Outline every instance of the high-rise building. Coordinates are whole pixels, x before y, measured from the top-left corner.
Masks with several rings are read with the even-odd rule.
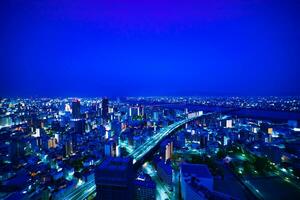
[[[171,140],[166,146],[165,156],[165,160],[168,160],[172,158],[173,150],[173,143]]]
[[[226,120],[226,128],[232,128],[233,127],[233,123],[232,120]]]
[[[118,155],[118,148],[117,144],[114,140],[111,140],[107,141],[104,147],[105,156],[108,157],[117,157]]]
[[[158,121],[159,119],[159,113],[157,112],[153,112],[153,119],[154,121]]]
[[[139,115],[138,114],[138,107],[129,107],[129,116],[132,117]]]
[[[72,102],[72,115],[73,119],[79,119],[81,118],[80,105],[80,100],[78,99],[74,99]]]
[[[126,200],[130,200],[134,199],[134,177],[133,162],[132,158],[122,158],[118,157],[118,158],[109,157],[101,163],[97,169],[95,174],[96,192],[97,192],[96,197],[97,200],[105,200],[109,199],[112,200],[120,200],[118,199]]]
[[[65,155],[66,157],[71,155],[73,152],[73,148],[72,139],[71,138],[67,138],[65,142]]]
[[[65,104],[65,112],[70,112],[68,113],[72,112],[72,110],[69,104]]]
[[[9,152],[12,164],[13,163],[19,163],[20,159],[25,155],[25,150],[24,150],[26,145],[25,142],[24,138],[17,136],[13,136],[15,137],[11,137],[10,147]]]
[[[51,148],[56,148],[57,144],[56,143],[56,139],[53,137],[51,137],[48,141],[48,146],[49,150]]]
[[[185,146],[185,132],[179,132],[177,135],[177,145],[182,148],[183,147]]]
[[[203,132],[198,133],[200,142],[200,148],[204,148],[207,147],[208,141],[208,134],[209,136],[208,132],[203,131]]]
[[[102,117],[106,122],[108,119],[108,105],[109,103],[108,98],[103,98],[101,104],[101,113]]]
[[[138,109],[138,115],[140,116],[144,116],[144,111],[145,113],[144,108],[144,106],[139,106]]]
[[[144,106],[138,106],[140,105],[136,106],[129,107],[129,116],[131,117],[144,116],[145,112],[144,114]]]
[[[223,145],[226,146],[228,145],[228,140],[229,142],[230,138],[226,136],[223,136]]]
[[[173,141],[169,140],[166,140],[162,142],[160,146],[160,150],[161,154],[163,160],[166,161],[172,158],[173,150]]]
[[[84,119],[81,119],[74,121],[74,132],[77,134],[83,134],[85,131],[85,121]]]

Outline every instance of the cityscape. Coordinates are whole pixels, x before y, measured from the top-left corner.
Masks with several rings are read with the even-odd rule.
[[[299,184],[300,170],[299,149],[300,127],[299,98],[282,98],[278,97],[262,98],[223,98],[222,105],[219,105],[218,97],[177,97],[122,98],[110,99],[105,98],[40,98],[25,99],[1,98],[1,148],[1,198],[6,199],[175,199],[272,199],[293,198],[300,195]],[[261,106],[267,103],[278,105],[275,110],[260,110]],[[246,110],[243,105],[251,106]]]
[[[300,86],[299,81],[300,67],[300,2],[293,0],[262,1],[256,0],[186,0],[116,0],[112,1],[98,0],[46,0],[42,1],[28,0],[0,1],[0,45],[0,200],[267,200],[300,200]]]

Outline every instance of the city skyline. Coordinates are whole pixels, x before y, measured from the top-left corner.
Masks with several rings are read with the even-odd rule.
[[[300,87],[297,81],[299,72],[299,37],[300,31],[298,3],[294,1],[250,1],[246,2],[232,1],[224,3],[220,1],[190,1],[184,3],[180,1],[118,1],[114,3],[103,1],[74,2],[68,1],[61,2],[51,1],[36,2],[32,1],[1,2],[3,10],[1,41],[3,47],[1,51],[2,56],[1,63],[2,76],[0,84],[6,86],[0,88],[0,96],[123,96],[160,96],[243,95],[265,96],[272,95],[299,95]]]
[[[300,172],[299,164],[300,112],[300,99],[273,97],[252,98],[224,97],[187,98],[181,97],[146,97],[115,99],[103,98],[4,98],[0,99],[0,197],[5,200],[26,199],[61,199],[80,200],[93,199],[97,200],[120,199],[156,200],[225,199],[296,199],[300,194],[299,180]]]

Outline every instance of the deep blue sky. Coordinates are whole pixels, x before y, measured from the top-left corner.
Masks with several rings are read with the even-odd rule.
[[[0,96],[78,96],[175,95],[300,95],[299,75],[300,71],[300,1],[294,0],[250,0],[246,1],[238,0],[166,0],[119,0],[95,1],[61,0],[28,1],[5,0],[1,3],[0,64],[1,68],[0,89]]]

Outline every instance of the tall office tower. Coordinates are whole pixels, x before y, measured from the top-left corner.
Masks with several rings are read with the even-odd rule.
[[[144,106],[136,105],[138,106],[135,106],[129,107],[129,116],[131,117],[144,116],[145,112],[144,114]]]
[[[188,114],[189,113],[188,110],[188,108],[185,108],[185,112],[183,113]]]
[[[166,140],[162,142],[160,146],[160,152],[163,160],[166,161],[172,158],[173,150],[173,142],[170,140]]]
[[[140,116],[144,116],[144,106],[138,106],[138,115]]]
[[[48,139],[48,149],[52,148],[56,148],[57,144],[56,143],[56,139],[53,137],[52,137]]]
[[[137,116],[138,111],[137,107],[129,107],[129,115],[130,117]]]
[[[171,141],[166,145],[165,158],[166,161],[172,158],[173,150],[173,142]]]
[[[97,169],[95,174],[96,192],[97,192],[96,197],[97,200],[106,200],[108,199],[113,200],[130,200],[134,199],[134,177],[133,162],[132,158],[123,158],[117,157],[119,158],[110,157],[103,161]]]
[[[107,141],[104,147],[105,156],[108,157],[117,157],[118,155],[118,148],[117,144],[114,140],[111,140]]]
[[[183,132],[179,132],[177,135],[177,145],[180,147],[184,147],[185,145],[185,132],[181,131]]]
[[[159,119],[159,113],[157,112],[153,112],[153,119],[154,121],[158,121]]]
[[[73,149],[72,138],[67,138],[65,142],[65,157],[69,156],[73,153]]]
[[[19,136],[14,136],[12,137],[11,137],[9,153],[11,162],[14,164],[18,164],[20,161],[25,155],[25,149],[24,151],[26,144],[24,143],[26,143],[25,139]]]
[[[72,115],[73,119],[79,119],[81,118],[80,107],[80,100],[76,99],[75,98],[72,102]]]
[[[101,113],[102,117],[106,122],[108,119],[108,103],[109,105],[108,100],[108,98],[103,98],[101,104]]]
[[[74,129],[75,133],[80,134],[84,134],[85,132],[85,120],[81,119],[77,119],[79,120],[74,121]]]
[[[233,126],[233,122],[230,118],[229,120],[226,120],[226,128],[232,128]]]
[[[201,133],[197,133],[199,134],[200,148],[206,148],[208,143],[208,132],[199,132]]]

